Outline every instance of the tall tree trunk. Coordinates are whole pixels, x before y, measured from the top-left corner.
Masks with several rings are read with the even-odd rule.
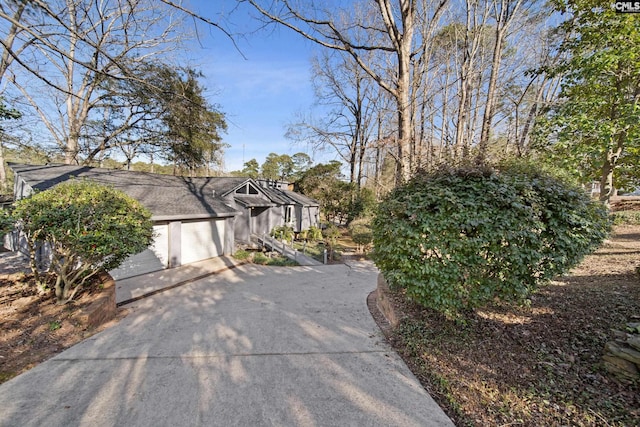
[[[489,82],[486,98],[486,103],[483,115],[481,133],[476,161],[479,164],[483,164],[486,160],[486,154],[488,146],[490,132],[492,124],[492,120],[495,113],[495,95],[502,54],[502,48],[505,32],[500,29],[500,24],[497,24],[496,36],[492,59],[492,63]]]
[[[486,155],[493,118],[495,114],[495,96],[497,84],[501,63],[503,46],[509,26],[512,20],[517,13],[524,0],[494,0],[493,8],[495,13],[496,24],[494,46],[489,84],[487,92],[485,109],[484,111],[478,153],[476,161],[481,164],[486,161]]]
[[[1,140],[0,142],[0,193],[5,193],[7,190],[8,185],[7,184],[7,178],[5,166],[4,152],[4,148]]]
[[[403,34],[396,34],[398,44],[396,48],[398,63],[398,79],[396,99],[398,112],[398,119],[399,127],[397,157],[396,184],[408,181],[412,173],[412,168],[411,147],[414,142],[413,139],[411,109],[411,49],[415,27],[414,17],[415,18],[416,1],[411,0],[400,0],[401,8]]]
[[[605,154],[601,175],[599,200],[605,204],[608,208],[610,205],[610,200],[615,191],[613,183],[613,176],[617,162],[623,150],[626,137],[626,132],[622,132],[617,135],[615,146],[610,147]]]

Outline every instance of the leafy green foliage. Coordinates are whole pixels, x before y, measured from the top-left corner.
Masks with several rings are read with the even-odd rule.
[[[304,172],[297,183],[297,190],[319,202],[323,213],[328,220],[342,222],[346,219],[347,223],[358,217],[371,215],[377,204],[374,191],[367,188],[358,188],[355,183],[344,182],[341,170],[342,164],[337,161],[332,161],[326,164],[315,165]]]
[[[329,222],[322,231],[322,235],[325,241],[328,246],[336,246],[337,240],[341,235],[339,228],[335,225]]]
[[[348,223],[359,217],[368,217],[372,216],[377,205],[376,197],[374,191],[369,188],[353,188],[353,202],[349,205],[348,219]]]
[[[242,176],[246,176],[253,179],[257,179],[259,176],[259,167],[260,167],[256,159],[250,159],[250,160],[244,163],[243,166],[241,173]]]
[[[285,225],[281,226],[274,227],[270,233],[270,236],[276,239],[281,240],[287,241],[291,242],[294,237],[294,232],[293,228]]]
[[[116,268],[129,256],[140,252],[149,246],[153,237],[151,214],[138,202],[118,190],[86,181],[71,180],[16,202],[13,214],[30,243],[32,250],[36,247],[37,242],[45,242],[51,250],[52,256],[50,268],[57,276],[55,290],[59,302],[71,300],[81,285],[89,278],[101,271],[106,271]]]
[[[584,182],[598,180],[602,182],[601,199],[606,201],[613,193],[613,186],[623,187],[640,176],[638,161],[640,154],[640,76],[640,56],[637,47],[640,42],[640,26],[636,15],[616,13],[610,5],[596,0],[563,0],[556,2],[558,9],[571,12],[574,16],[562,25],[564,31],[571,35],[562,45],[560,51],[567,60],[548,72],[562,76],[562,89],[560,101],[548,117],[538,121],[537,130],[551,150],[552,157],[555,162],[570,171]]]
[[[61,322],[57,320],[55,320],[49,322],[49,330],[51,331],[55,331],[61,328]]]
[[[462,312],[487,303],[495,298],[521,302],[541,283],[568,270],[600,244],[609,230],[608,214],[603,206],[593,201],[580,189],[533,168],[512,166],[503,170],[445,170],[417,176],[388,195],[379,206],[373,222],[374,260],[392,286],[406,289],[407,296],[416,302],[452,317],[459,317]]]
[[[238,260],[246,260],[250,258],[252,254],[252,253],[246,250],[237,250],[233,255],[234,258]]]
[[[287,154],[279,155],[275,153],[269,153],[267,156],[261,168],[261,174],[264,179],[273,180],[286,180],[288,176],[292,173],[294,166],[293,160]]]
[[[297,235],[297,240],[308,241],[318,241],[323,239],[322,232],[320,228],[313,226],[312,225],[309,229],[303,230]]]
[[[296,183],[297,190],[319,202],[321,210],[326,217],[331,220],[344,211],[343,205],[351,199],[348,193],[348,184],[341,180],[341,163],[337,161],[332,161],[326,164],[318,164],[308,169]]]
[[[329,259],[334,260],[336,255],[335,250],[337,246],[338,239],[341,235],[340,229],[336,225],[332,223],[328,223],[322,230],[322,234],[326,248],[329,253]]]
[[[318,227],[314,226],[311,226],[308,230],[307,235],[307,239],[311,241],[317,241],[322,239],[323,238],[322,234],[322,230]]]
[[[9,233],[14,230],[15,226],[15,219],[9,210],[0,209],[0,236],[4,236],[5,234]]]
[[[192,170],[204,165],[222,161],[215,156],[220,156],[224,147],[220,133],[226,130],[227,125],[224,118],[224,114],[209,105],[204,95],[205,89],[198,81],[202,74],[192,69],[185,68],[175,71],[167,69],[167,80],[171,91],[169,96],[163,99],[167,107],[162,119],[168,128],[167,139],[170,152],[168,160]]]
[[[21,118],[22,114],[18,110],[9,107],[4,104],[4,99],[0,96],[0,120],[15,120]],[[2,132],[4,128],[0,127],[0,132]]]
[[[365,251],[367,247],[372,243],[373,239],[373,235],[371,227],[371,220],[368,218],[359,218],[354,220],[349,224],[348,228],[352,239],[361,250]]]
[[[613,225],[640,225],[640,211],[619,211],[617,212],[613,212],[612,215]]]
[[[295,266],[300,265],[296,262],[288,258],[283,256],[277,255],[270,257],[265,256],[263,253],[259,252],[254,255],[253,259],[253,263],[262,265],[275,266]]]
[[[309,167],[312,161],[310,157],[304,153],[297,153],[292,156],[285,154],[279,155],[275,153],[270,153],[261,167],[261,176],[265,179],[279,181],[295,181],[299,179]]]

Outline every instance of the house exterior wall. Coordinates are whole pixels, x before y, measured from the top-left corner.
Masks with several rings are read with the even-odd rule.
[[[295,209],[298,227],[297,232],[308,229],[312,226],[318,226],[318,220],[319,208],[312,206],[303,206],[297,205]]]
[[[235,240],[246,243],[250,242],[251,235],[261,236],[270,233],[274,225],[274,219],[273,210],[276,208],[258,207],[252,208],[243,208],[241,216],[236,217],[234,226],[235,234]],[[275,218],[277,221],[277,213]]]
[[[270,208],[270,224],[269,231],[276,227],[284,225],[284,217],[285,207],[281,205]]]
[[[14,176],[14,199],[19,200],[28,196],[34,191],[31,186],[27,184],[23,178],[19,176]]]
[[[256,207],[251,209],[250,232],[251,234],[258,235],[269,234],[271,230],[270,223],[270,214],[269,212],[270,208]]]
[[[248,243],[250,240],[249,230],[250,224],[250,213],[249,209],[245,208],[236,208],[241,211],[241,215],[237,216],[235,221],[234,228],[235,240],[242,242]]]
[[[236,221],[235,217],[229,217],[224,220],[224,240],[223,255],[228,256],[232,256],[235,252],[235,241],[234,226]]]

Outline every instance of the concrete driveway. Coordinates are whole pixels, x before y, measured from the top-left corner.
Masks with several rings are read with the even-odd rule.
[[[346,266],[278,268],[245,265],[127,305],[131,313],[119,323],[0,386],[0,426],[453,426],[451,422],[420,385],[401,360],[386,344],[366,305],[366,295],[375,288],[377,270],[369,262]]]

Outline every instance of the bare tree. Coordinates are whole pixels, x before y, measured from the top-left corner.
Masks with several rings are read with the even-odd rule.
[[[18,37],[26,48],[20,51],[4,49],[19,66],[11,69],[13,86],[17,88],[29,102],[64,154],[66,163],[79,163],[80,140],[88,122],[109,94],[105,89],[109,80],[137,79],[143,66],[170,49],[176,48],[181,36],[177,33],[179,20],[172,21],[168,15],[170,11],[160,9],[157,3],[146,0],[99,2],[90,2],[79,0],[57,0],[46,2],[34,0],[35,8],[28,16],[22,15],[22,19],[16,19],[4,12],[0,17],[19,28]],[[101,151],[99,146],[87,148],[95,157],[95,150]]]
[[[281,0],[265,6],[258,0],[248,0],[261,14],[270,20],[290,28],[306,38],[324,47],[345,52],[384,90],[388,92],[395,100],[398,119],[398,143],[396,153],[397,166],[396,171],[397,181],[407,180],[415,167],[411,157],[414,132],[412,125],[412,59],[423,51],[426,40],[418,42],[416,38],[422,33],[416,31],[417,24],[425,27],[437,22],[444,11],[449,0],[428,1],[400,0],[375,0],[375,15],[353,13],[354,4],[347,10],[337,10],[334,6],[323,9],[316,7],[305,8],[289,0]],[[364,53],[373,51],[382,53],[390,56],[389,63],[393,64],[393,72],[388,74],[379,62],[369,63]],[[367,31],[380,35],[362,45],[353,35],[353,31]],[[333,18],[336,16],[350,16],[354,18],[349,22],[343,23]],[[371,18],[363,23],[359,18],[365,16]],[[360,5],[366,11],[368,6]]]
[[[483,115],[482,127],[478,149],[478,153],[476,159],[478,163],[484,163],[486,159],[486,153],[489,140],[489,134],[495,112],[495,100],[496,90],[505,41],[509,27],[513,20],[518,14],[525,0],[493,0],[490,6],[495,22],[494,33],[494,42],[490,76],[486,96],[486,102]]]
[[[17,24],[10,24],[3,35],[0,44],[3,48],[0,58],[0,95],[4,93],[3,86],[3,77],[13,61],[13,57],[8,52],[13,51],[18,53],[25,49],[27,45],[22,45],[15,47],[17,36],[21,30]],[[5,4],[0,3],[0,13],[10,13],[14,22],[18,22],[24,13],[28,12],[28,2],[19,1]],[[5,168],[4,149],[4,138],[0,134],[0,191],[6,190],[7,184],[7,177]]]
[[[313,82],[317,104],[322,108],[318,118],[311,117],[302,119],[290,126],[287,136],[300,142],[311,143],[314,150],[332,149],[350,168],[349,179],[360,188],[364,171],[363,167],[369,144],[373,138],[376,103],[380,95],[380,88],[354,61],[352,57],[341,52],[333,52],[325,50],[312,59]]]

